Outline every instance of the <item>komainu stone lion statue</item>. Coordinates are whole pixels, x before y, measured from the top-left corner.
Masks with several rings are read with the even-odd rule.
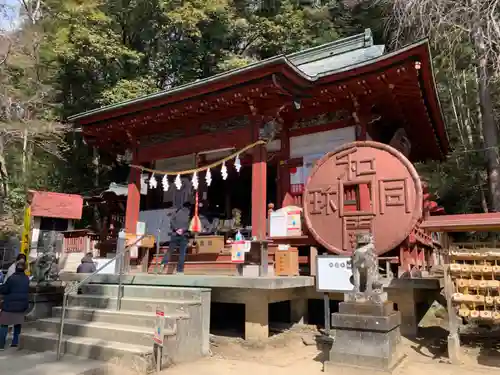
[[[355,293],[365,293],[366,295],[371,294],[374,290],[374,285],[377,292],[381,292],[381,285],[378,285],[379,274],[378,269],[378,259],[375,250],[374,240],[372,234],[362,236],[358,241],[358,246],[353,253],[352,258],[352,266],[354,290]],[[363,280],[364,285],[361,284]]]
[[[53,253],[44,253],[38,257],[33,266],[32,271],[33,281],[39,284],[40,283],[48,282],[57,279],[57,271],[54,266],[56,262],[56,255]]]

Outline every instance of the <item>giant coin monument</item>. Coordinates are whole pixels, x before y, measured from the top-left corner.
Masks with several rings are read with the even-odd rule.
[[[336,336],[329,353],[329,359],[325,364],[326,371],[335,365],[335,371],[339,372],[339,365],[364,368],[370,372],[377,371],[390,372],[402,359],[399,350],[401,317],[388,299],[379,279],[377,256],[392,250],[407,238],[422,215],[423,192],[420,179],[410,160],[389,145],[368,141],[350,143],[324,156],[313,169],[307,183],[303,197],[305,222],[312,236],[330,252],[340,255],[351,255],[354,279],[353,291],[345,294],[344,301],[339,304],[339,312],[332,314],[331,321]]]

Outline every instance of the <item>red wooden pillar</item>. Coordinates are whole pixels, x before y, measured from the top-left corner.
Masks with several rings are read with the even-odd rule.
[[[282,208],[293,204],[293,198],[290,193],[290,167],[286,164],[290,158],[290,145],[289,130],[287,124],[284,124],[281,134],[281,144],[280,163],[278,167],[279,185],[279,189],[278,204],[280,208]]]
[[[266,238],[266,231],[267,223],[266,219],[267,211],[267,151],[265,145],[258,145],[254,150],[253,154],[252,173],[252,210],[251,214],[252,224],[252,236],[262,240]]]
[[[358,111],[353,113],[356,125],[356,141],[367,141],[367,123],[368,117]],[[372,203],[371,201],[372,197],[370,195],[370,186],[366,184],[360,184],[358,188],[359,190],[359,200],[358,205],[360,211],[369,211]],[[357,110],[359,110],[359,106],[357,106]]]
[[[137,223],[139,219],[140,203],[140,190],[141,180],[140,182],[141,171],[137,169],[131,168],[129,177],[128,190],[127,203],[126,208],[125,229],[127,233],[136,233]],[[137,156],[137,152],[134,152],[133,160],[132,164],[138,165]]]

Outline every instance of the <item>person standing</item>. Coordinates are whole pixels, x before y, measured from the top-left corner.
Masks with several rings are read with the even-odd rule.
[[[172,231],[168,250],[165,254],[161,263],[165,267],[166,267],[172,254],[175,249],[179,249],[179,258],[177,264],[177,274],[183,274],[184,270],[184,265],[187,248],[189,240],[189,229],[191,214],[191,202],[185,202],[182,208],[176,211],[172,217],[170,222]]]
[[[27,259],[25,254],[21,253],[17,255],[16,260],[8,269],[5,277],[4,282],[6,282],[15,272],[17,262],[21,261],[21,260],[25,262],[26,264]]]
[[[20,260],[16,262],[15,271],[4,284],[0,285],[0,292],[4,297],[2,308],[0,315],[0,351],[4,350],[7,341],[8,329],[10,325],[14,326],[12,343],[10,347],[17,347],[19,343],[19,338],[26,313],[29,307],[29,277],[25,274],[26,264],[24,260]]]

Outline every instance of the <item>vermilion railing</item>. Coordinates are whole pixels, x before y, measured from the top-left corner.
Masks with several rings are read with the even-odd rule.
[[[99,240],[99,236],[95,233],[87,229],[78,230],[68,231],[63,232],[63,253],[83,253],[92,252],[95,248],[95,246]]]

